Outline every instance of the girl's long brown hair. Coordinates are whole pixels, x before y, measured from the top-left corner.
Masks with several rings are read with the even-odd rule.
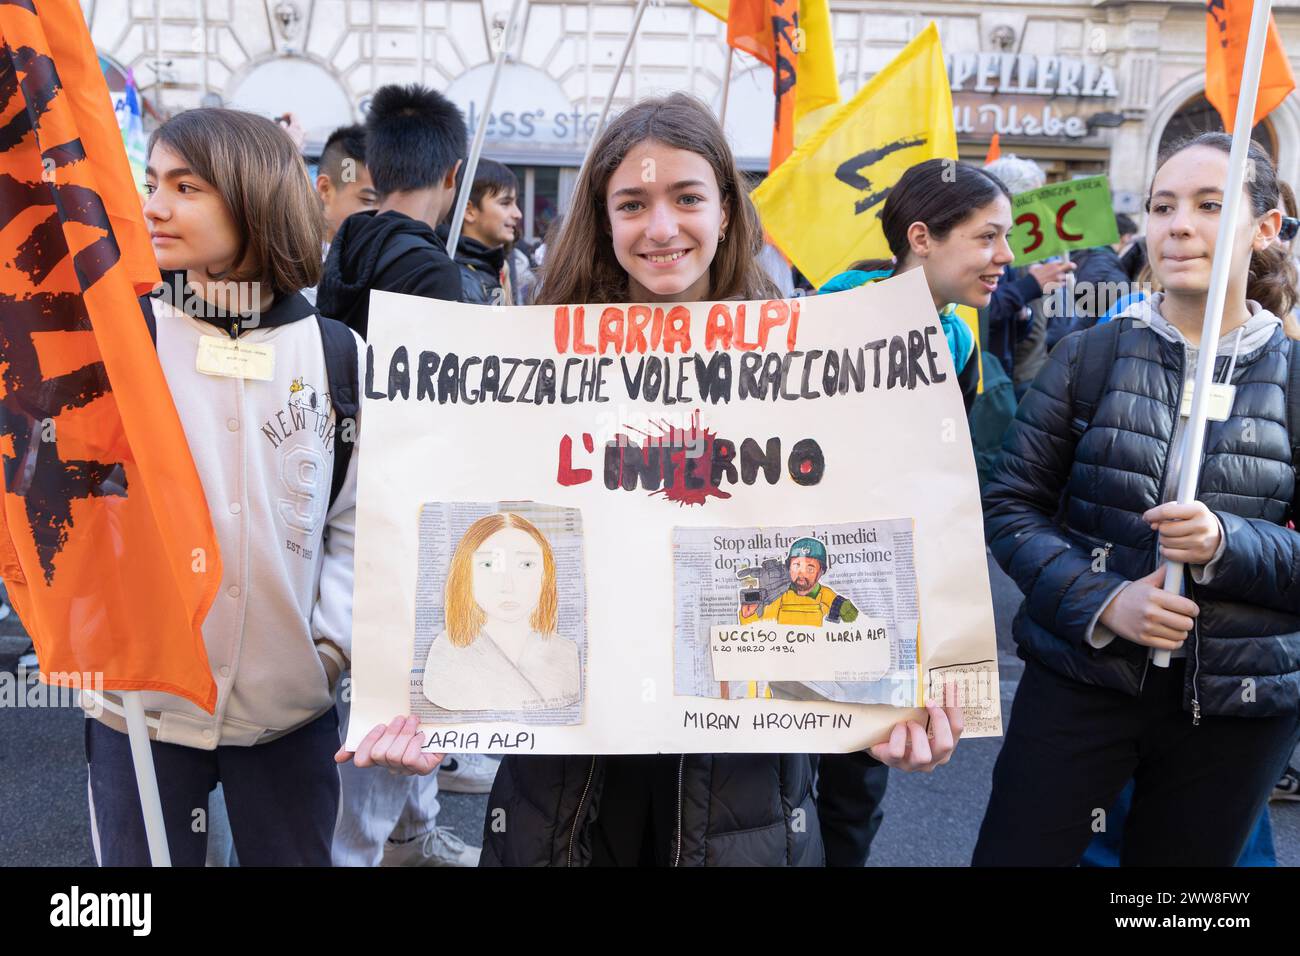
[[[535,300],[536,304],[609,303],[628,301],[628,277],[614,255],[606,203],[608,181],[633,147],[648,140],[695,153],[708,161],[716,177],[728,221],[725,241],[720,243],[709,271],[709,297],[714,300],[776,298],[780,293],[756,260],[763,247],[762,229],[722,129],[713,114],[701,101],[680,92],[665,97],[642,100],[616,117],[602,133],[576,185],[569,210],[553,239],[549,239]]]

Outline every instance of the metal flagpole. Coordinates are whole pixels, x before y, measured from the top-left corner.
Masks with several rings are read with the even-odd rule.
[[[472,189],[490,115],[492,104],[523,0],[514,0],[509,18],[503,33],[500,47],[497,51],[491,79],[462,177],[462,184],[457,197],[448,239],[447,253],[454,261],[469,196]]]
[[[729,98],[729,91],[732,75],[734,56],[734,49],[728,44],[727,49],[727,60],[724,74],[721,104],[719,118],[719,125],[725,129],[725,124]]]
[[[1198,365],[1177,496],[1178,504],[1192,504],[1196,498],[1217,349],[1226,299],[1229,265],[1233,251],[1235,227],[1242,204],[1249,146],[1271,9],[1271,0],[1255,0],[1252,14],[1217,236],[1215,253],[1199,347]],[[1170,561],[1166,566],[1164,591],[1182,593],[1184,564]],[[1151,660],[1158,667],[1169,667],[1170,651],[1155,650]]]
[[[162,812],[155,768],[153,761],[144,709],[139,692],[123,692],[121,696],[128,730],[129,743],[143,815],[151,862],[154,867],[171,867],[171,860]]]
[[[647,5],[647,0],[639,0],[633,15],[633,22],[607,95],[604,100],[597,124],[592,133],[578,176],[580,178],[603,128],[620,80],[623,73]]]

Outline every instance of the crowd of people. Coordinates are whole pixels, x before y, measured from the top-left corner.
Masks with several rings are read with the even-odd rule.
[[[237,858],[244,865],[864,865],[890,771],[933,771],[960,750],[963,714],[954,699],[927,701],[925,721],[900,720],[885,741],[862,753],[491,757],[429,753],[413,716],[369,729],[353,754],[338,747],[348,708],[338,689],[351,659],[352,563],[357,462],[366,447],[362,412],[347,444],[306,431],[272,440],[259,429],[305,383],[332,392],[359,379],[372,290],[496,306],[772,298],[790,289],[794,276],[769,247],[722,128],[705,105],[681,93],[634,103],[603,130],[542,250],[522,242],[518,182],[505,164],[479,160],[456,248],[449,251],[449,216],[464,179],[467,140],[462,113],[436,91],[392,85],[375,93],[365,122],[329,137],[312,184],[300,153],[277,123],[230,109],[194,109],[167,119],[149,138],[145,215],[163,277],[180,277],[141,301],[207,496],[227,570],[203,632],[220,695],[214,715],[162,694],[146,700],[172,860],[200,866],[210,847],[191,819],[219,785]],[[1228,415],[1210,422],[1197,504],[1174,501],[1186,432],[1180,401],[1193,379],[1227,169],[1228,138],[1209,133],[1165,151],[1151,183],[1144,232],[1119,215],[1120,243],[1021,268],[1012,265],[1012,196],[1046,181],[1036,164],[1011,156],[984,167],[935,159],[911,167],[891,190],[880,215],[891,258],[859,261],[816,291],[822,295],[922,269],[957,372],[980,466],[988,546],[1025,596],[1013,633],[1027,668],[1017,690],[973,861],[976,865],[1169,864],[1233,866],[1251,846],[1266,860],[1269,794],[1300,799],[1289,760],[1300,736],[1300,538],[1292,526],[1300,436],[1300,355],[1293,356],[1295,200],[1257,147],[1236,234],[1215,374],[1233,395]],[[92,825],[101,864],[147,864],[149,855],[123,720],[112,704],[85,724]],[[273,390],[195,371],[197,340],[211,334],[277,347]],[[490,794],[481,850],[438,824],[438,789]],[[254,283],[256,324],[214,307],[228,282]],[[309,456],[332,481],[290,487],[285,455]],[[1164,561],[1187,565],[1183,595],[1162,590]],[[954,311],[960,304],[984,311],[983,341]],[[286,551],[279,528],[288,520],[304,547]],[[1098,811],[1111,814],[1103,842],[1094,839]],[[1170,651],[1171,667],[1153,665],[1154,650]]]

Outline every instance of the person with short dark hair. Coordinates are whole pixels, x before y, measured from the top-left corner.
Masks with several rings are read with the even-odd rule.
[[[1125,213],[1116,213],[1116,223],[1119,236],[1119,252],[1123,252],[1130,242],[1136,238],[1139,230],[1134,220]]]
[[[365,163],[365,128],[356,124],[337,128],[327,139],[320,158],[315,186],[322,203],[326,226],[325,243],[330,243],[344,220],[354,213],[378,206],[378,196]]]
[[[368,326],[369,292],[379,290],[453,301],[461,299],[461,275],[434,230],[451,210],[456,194],[456,174],[466,154],[466,129],[459,109],[438,92],[414,84],[381,86],[372,99],[365,125],[365,162],[380,203],[376,210],[357,213],[344,220],[331,245],[317,301],[322,313],[337,318],[365,337]]]
[[[515,241],[517,224],[523,217],[517,203],[518,184],[514,173],[506,165],[487,158],[480,158],[466,207],[462,229],[455,254],[456,263],[460,270],[463,301],[476,304],[513,305],[515,300],[509,257],[511,244]],[[445,223],[437,230],[444,243],[449,235],[449,225]],[[463,181],[463,168],[458,175],[457,191]]]
[[[455,301],[462,295],[460,272],[445,251],[445,239],[435,231],[451,210],[456,194],[456,176],[466,152],[466,130],[461,112],[441,94],[417,85],[381,87],[373,97],[365,125],[365,159],[370,178],[380,198],[378,210],[358,212],[344,220],[329,251],[318,300],[322,313],[337,317],[365,336],[371,289]],[[495,763],[484,758],[449,757],[435,779],[392,778],[353,767],[341,768],[342,806],[333,846],[334,865],[363,866],[475,866],[480,852],[437,823],[439,786],[464,792],[487,792],[495,775]]]

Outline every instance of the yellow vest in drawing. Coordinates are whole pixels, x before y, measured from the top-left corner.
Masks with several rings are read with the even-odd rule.
[[[770,620],[781,624],[821,626],[837,595],[833,590],[818,583],[808,595],[798,595],[793,589],[789,589],[776,600],[770,603],[752,615],[741,615],[739,620],[742,624],[760,620]]]

